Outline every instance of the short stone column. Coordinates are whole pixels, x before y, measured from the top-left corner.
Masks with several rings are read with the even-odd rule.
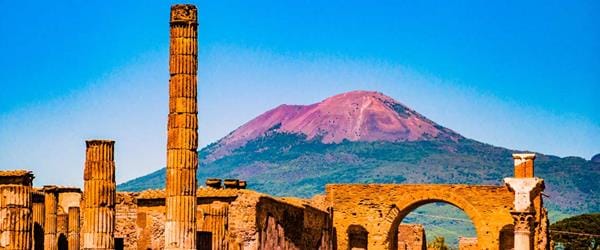
[[[68,249],[71,250],[79,250],[80,248],[80,208],[78,207],[70,207],[68,210]]]
[[[534,161],[536,157],[536,155],[532,153],[520,153],[518,154],[513,154],[514,166],[514,177],[517,178],[533,178],[534,176]]]
[[[45,211],[45,195],[43,190],[33,190],[32,193],[32,203],[33,201],[32,210],[33,215],[32,236],[32,249],[37,250],[44,250],[44,233]]]
[[[533,229],[533,222],[535,218],[535,211],[533,205],[533,199],[543,190],[544,186],[543,179],[535,178],[505,178],[504,181],[508,188],[515,193],[514,207],[510,214],[513,216],[515,229],[514,230],[514,250],[531,250],[533,241],[531,236]]]
[[[196,249],[196,196],[197,184],[196,175],[198,163],[197,146],[198,146],[197,101],[197,8],[193,5],[172,5],[170,16],[169,93],[169,110],[167,132],[166,195],[165,249]]]
[[[13,171],[0,171],[0,249],[22,250],[31,249],[32,217],[32,189],[31,184],[34,177],[31,171],[19,170]]]
[[[114,141],[106,140],[90,140],[86,142],[86,158],[84,172],[84,189],[82,206],[83,220],[83,249],[114,249],[115,208],[116,185],[115,180],[114,145]]]
[[[45,200],[45,205],[44,203],[45,211],[44,236],[44,250],[58,250],[57,233],[57,215],[58,199],[57,186],[44,186]]]

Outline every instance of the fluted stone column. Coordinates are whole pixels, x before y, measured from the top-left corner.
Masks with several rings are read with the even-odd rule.
[[[83,249],[114,249],[115,208],[116,185],[115,180],[114,145],[114,141],[106,140],[91,140],[86,142],[86,158],[84,172],[84,190],[82,206],[83,220]]]
[[[514,230],[514,250],[528,250],[532,249],[533,241],[531,236],[533,229],[533,222],[535,218],[535,212],[533,204],[533,199],[543,190],[544,186],[543,179],[535,178],[505,178],[504,181],[509,189],[514,192],[515,196],[513,211],[511,211],[511,215],[513,216],[515,229]]]
[[[15,171],[0,171],[0,249],[22,250],[31,249],[32,215],[32,189],[31,184],[33,177],[30,171],[19,170]]]
[[[44,236],[45,209],[45,195],[43,190],[34,190],[32,193],[32,203],[33,201],[32,210],[33,215],[32,236],[32,249],[37,250],[43,250]]]
[[[80,208],[78,207],[70,207],[68,211],[68,249],[71,250],[79,250],[80,248]]]
[[[197,11],[194,5],[175,5],[171,7],[170,24],[170,54],[169,69],[170,73],[169,92],[168,136],[167,143],[166,188],[165,249],[196,249],[196,193],[197,185],[196,174],[198,163],[197,146],[198,142],[197,123]]]
[[[44,186],[45,200],[45,212],[44,235],[44,249],[49,250],[57,250],[58,246],[57,243],[57,215],[58,197],[57,188],[54,186]]]

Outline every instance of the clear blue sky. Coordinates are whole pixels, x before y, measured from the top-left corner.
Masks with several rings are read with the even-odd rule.
[[[380,91],[402,102],[435,121],[468,137],[499,146],[565,156],[573,155],[588,158],[600,151],[600,14],[600,4],[596,1],[499,1],[410,1],[405,2],[341,1],[199,1],[200,33],[199,101],[200,105],[200,143],[206,146],[255,116],[282,103],[309,104],[338,93],[359,89]],[[0,0],[0,169],[27,168],[37,172],[36,185],[52,183],[80,185],[83,165],[84,139],[111,138],[117,140],[118,181],[124,181],[164,166],[166,134],[168,26],[170,2],[148,1],[96,1],[92,2],[66,1],[21,2]]]

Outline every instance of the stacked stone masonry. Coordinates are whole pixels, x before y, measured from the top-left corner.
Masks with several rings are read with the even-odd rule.
[[[16,171],[0,171],[0,249],[30,249],[32,242],[32,224],[33,220],[32,215],[32,185],[33,175],[30,171],[18,170]]]
[[[425,231],[423,225],[417,224],[400,224],[398,228],[397,239],[397,250],[427,250],[427,245]]]
[[[54,250],[58,249],[57,240],[57,220],[58,198],[57,186],[44,186],[45,200],[44,208],[45,206],[44,233],[44,249],[49,250]]]
[[[115,180],[114,141],[106,140],[91,140],[86,142],[86,159],[84,169],[84,192],[81,206],[83,221],[82,233],[83,243],[83,249],[114,249],[115,202],[116,187]]]
[[[32,236],[32,249],[37,250],[43,250],[44,238],[44,233],[45,211],[45,195],[42,189],[37,189],[32,192],[32,211],[33,215]]]
[[[80,248],[80,208],[78,207],[69,207],[68,212],[68,249],[71,250],[79,250]]]
[[[167,158],[166,181],[166,196],[165,249],[196,249],[196,188],[197,184],[196,173],[198,164],[197,151],[198,141],[197,120],[197,11],[194,5],[174,5],[171,9],[170,28],[171,26],[169,66],[170,75],[169,86],[169,111],[167,129]]]
[[[278,198],[246,189],[246,182],[228,178],[221,187],[221,179],[210,179],[206,183],[209,188],[197,188],[198,147],[197,92],[198,49],[197,10],[194,5],[173,5],[171,9],[170,21],[169,80],[169,113],[167,119],[167,139],[166,190],[149,190],[139,193],[116,193],[114,153],[114,141],[94,140],[86,142],[86,159],[84,169],[84,195],[75,188],[47,186],[40,190],[31,188],[33,176],[29,171],[0,171],[0,249],[111,249],[115,249],[115,242],[123,242],[123,249],[168,249],[241,250],[300,249],[304,250],[363,249],[377,250],[390,249],[425,249],[426,237],[422,226],[399,224],[405,216],[419,206],[433,202],[446,202],[463,210],[473,222],[477,235],[476,239],[460,238],[460,249],[485,249],[548,250],[548,215],[542,200],[543,183],[530,193],[523,193],[511,183],[520,183],[530,179],[534,180],[534,154],[514,154],[514,178],[506,178],[507,186],[421,184],[417,185],[379,184],[332,184],[326,186],[326,193],[309,200],[297,198]]]
[[[334,211],[334,224],[337,234],[337,243],[338,249],[345,249],[350,247],[352,240],[347,230],[352,227],[360,227],[366,230],[368,249],[393,249],[393,230],[406,215],[419,206],[433,202],[445,202],[453,205],[463,210],[471,219],[476,229],[479,249],[512,249],[506,242],[512,242],[512,236],[513,220],[510,213],[514,196],[506,187],[500,186],[454,185],[432,184],[413,185],[395,184],[371,184],[367,185],[355,184],[337,184],[326,186],[328,200]]]

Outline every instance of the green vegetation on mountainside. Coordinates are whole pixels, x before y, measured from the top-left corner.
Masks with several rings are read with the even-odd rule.
[[[307,140],[303,135],[293,134],[269,133],[235,150],[231,154],[212,162],[206,162],[205,157],[219,145],[211,144],[200,151],[201,164],[198,170],[199,184],[209,177],[246,179],[251,189],[279,196],[292,196],[307,197],[324,192],[324,187],[328,183],[451,183],[492,184],[501,185],[504,177],[511,176],[513,171],[511,155],[513,151],[467,139],[462,139],[457,142],[441,140],[435,141],[401,142],[356,142],[344,141],[338,144],[322,144],[319,139]],[[556,214],[574,214],[600,210],[600,203],[591,201],[600,200],[600,193],[596,191],[600,183],[600,164],[575,157],[562,158],[538,154],[536,161],[536,175],[546,179],[546,206]],[[138,191],[143,189],[164,187],[165,171],[161,170],[119,185],[120,190]]]

